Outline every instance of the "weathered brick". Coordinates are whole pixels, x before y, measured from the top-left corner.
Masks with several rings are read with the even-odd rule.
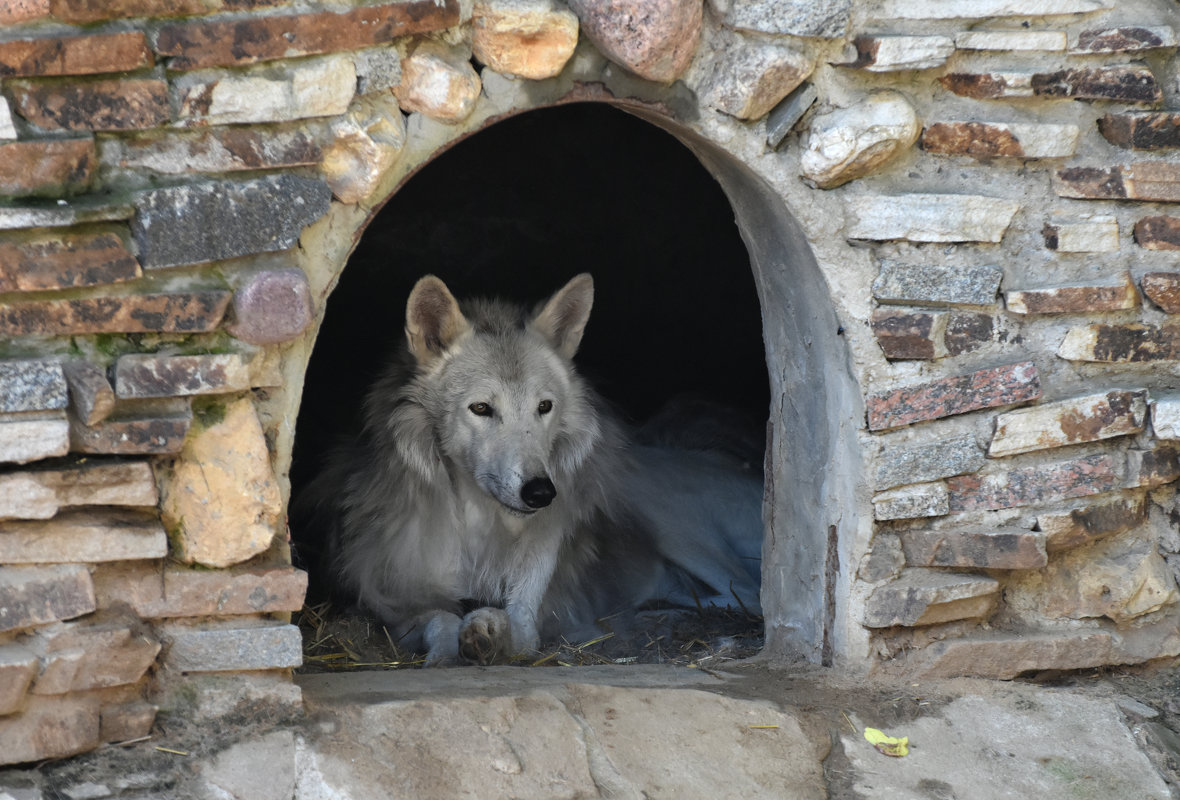
[[[145,737],[150,733],[158,710],[156,706],[141,700],[114,705],[103,705],[100,715],[100,739],[104,742],[114,743],[127,742]]]
[[[0,764],[15,764],[67,756],[91,750],[99,745],[99,698],[93,695],[78,694],[65,696],[41,696],[30,698],[22,713],[0,718]]]
[[[251,388],[276,385],[281,381],[281,377],[267,369],[268,359],[237,353],[185,355],[131,354],[122,356],[117,360],[114,371],[116,396],[120,398],[154,398],[198,395],[245,391]]]
[[[292,567],[220,570],[190,569],[170,566],[162,571],[155,564],[132,563],[99,566],[94,577],[98,609],[110,608],[126,602],[143,619],[241,615],[295,611],[302,607],[307,584],[307,574]]]
[[[1020,314],[1046,314],[1103,312],[1133,309],[1139,306],[1139,297],[1131,277],[1128,273],[1121,284],[1113,286],[1074,286],[1045,289],[1010,291],[1006,293],[1006,305],[1009,312]]]
[[[1122,482],[1123,465],[1109,454],[1096,454],[1068,461],[1027,467],[986,475],[967,475],[948,478],[949,508],[952,513],[1018,507],[1098,494],[1119,488]]]
[[[1019,529],[970,531],[958,530],[907,530],[899,533],[907,565],[911,567],[967,567],[991,569],[1035,569],[1045,566],[1047,561],[1044,533]]]
[[[38,691],[43,677],[34,682],[33,692],[44,694],[74,692],[132,684],[138,682],[153,664],[162,646],[142,629],[136,629],[116,619],[107,621],[67,623],[38,632],[34,645],[43,648],[46,659],[56,654],[68,654],[81,653],[81,658],[76,660],[71,682],[65,686],[54,686],[62,692]]]
[[[1059,170],[1054,186],[1058,196],[1070,198],[1118,200],[1123,199],[1168,202],[1180,201],[1180,164],[1157,161],[1139,161],[1124,166],[1100,167],[1068,167]]]
[[[1100,132],[1110,143],[1123,148],[1141,150],[1155,150],[1180,147],[1180,112],[1159,111],[1157,112],[1123,112],[1106,114],[1098,122]]]
[[[133,207],[120,198],[111,196],[70,198],[60,199],[53,205],[0,205],[0,230],[14,230],[44,227],[60,227],[100,222],[119,221],[130,218],[133,213]]]
[[[78,83],[58,81],[14,83],[12,94],[17,110],[28,121],[45,130],[119,131],[150,128],[169,122],[170,112],[166,80],[150,78],[124,78],[119,80],[103,80]]]
[[[131,71],[150,64],[152,59],[145,35],[139,31],[122,33],[75,36],[26,38],[0,42],[0,78],[15,77],[80,75]]]
[[[292,625],[259,625],[240,627],[226,627],[205,629],[176,625],[163,626],[160,633],[170,645],[163,663],[170,669],[182,672],[206,672],[293,668],[302,664],[302,639],[299,629]]]
[[[848,238],[885,241],[898,239],[922,242],[999,242],[1020,206],[1016,201],[985,196],[941,194],[907,194],[892,196],[879,195],[855,196],[848,199],[847,205],[851,220],[847,233]]]
[[[0,566],[0,631],[9,631],[72,618],[93,612],[96,608],[94,589],[88,568],[78,565],[28,567]]]
[[[0,25],[14,25],[18,23],[46,18],[50,12],[50,0],[1,0],[0,5]]]
[[[1123,497],[1062,512],[1050,512],[1037,515],[1037,528],[1046,535],[1046,547],[1050,553],[1080,546],[1105,537],[1123,533],[1147,520],[1147,506],[1144,494],[1140,493],[1129,497]]]
[[[946,439],[927,444],[889,447],[883,447],[879,453],[875,487],[882,489],[904,484],[919,483],[976,471],[987,462],[983,452],[976,443],[974,436],[966,435]]]
[[[857,52],[854,60],[841,65],[876,72],[929,69],[944,65],[955,48],[953,38],[943,35],[860,35],[852,42]]]
[[[1125,488],[1154,488],[1176,481],[1180,476],[1180,445],[1172,443],[1154,445],[1148,449],[1140,449],[1134,448],[1127,451],[1126,481]]]
[[[173,80],[173,94],[179,123],[189,127],[217,125],[289,121],[309,118],[341,115],[347,111],[356,91],[356,69],[352,58],[345,53],[271,65],[233,73],[221,71],[202,71],[190,73]]]
[[[944,336],[944,342],[948,355],[953,356],[974,351],[992,342],[994,333],[994,319],[990,314],[976,313],[951,313]]]
[[[880,520],[909,519],[940,516],[949,513],[948,489],[941,481],[902,487],[879,493],[872,498],[875,519]]]
[[[1143,431],[1146,421],[1146,390],[1132,391],[1110,391],[1008,412],[997,417],[995,431],[987,454],[993,458],[1127,435]]]
[[[1144,217],[1137,222],[1134,228],[1134,236],[1137,243],[1144,248],[1151,250],[1180,250],[1180,218],[1160,215]]]
[[[85,191],[91,182],[96,158],[94,140],[81,139],[35,140],[0,142],[0,194],[18,197],[38,195],[67,195]]]
[[[180,452],[192,421],[191,412],[186,407],[178,411],[134,418],[107,419],[95,426],[87,426],[76,420],[71,420],[69,428],[70,447],[74,452],[118,455],[171,454]]]
[[[187,333],[207,332],[216,329],[224,316],[232,294],[223,290],[199,290],[190,292],[118,296],[69,300],[51,300],[10,303],[0,307],[0,336],[49,335],[100,333],[133,333],[154,332]]]
[[[386,43],[398,38],[452,27],[460,22],[459,0],[402,0],[398,2],[357,8],[342,13],[330,12],[260,16],[237,20],[195,21],[165,25],[159,30],[155,48],[160,55],[172,57],[167,66],[175,71],[220,66],[246,65],[261,61],[355,49]]]
[[[288,341],[297,337],[311,324],[313,317],[311,291],[305,274],[300,268],[294,267],[284,269],[264,270],[249,276],[244,283],[235,290],[231,308],[232,314],[226,328],[234,337],[255,345],[272,345]]]
[[[24,646],[15,644],[0,645],[0,717],[17,712],[23,703],[29,687],[39,667],[39,660],[35,654]]]
[[[982,409],[1034,400],[1042,396],[1038,372],[1033,362],[1021,362],[1014,364],[980,370],[965,375],[950,377],[870,395],[867,401],[869,430],[882,430]]]
[[[886,358],[892,360],[917,359],[930,360],[947,354],[942,341],[948,315],[943,312],[914,312],[877,309],[872,314],[871,328]]]
[[[163,558],[167,553],[166,535],[158,519],[152,514],[126,510],[94,511],[65,511],[53,519],[42,521],[0,521],[0,563],[19,564],[92,563],[110,561]]]
[[[87,459],[72,467],[7,473],[0,476],[0,519],[51,519],[61,508],[81,506],[127,506],[154,507],[158,501],[156,482],[150,466],[145,462],[104,462]]]
[[[1116,252],[1119,248],[1119,227],[1115,216],[1091,216],[1086,222],[1070,223],[1047,222],[1042,230],[1045,244],[1048,249],[1062,252]]]
[[[110,416],[115,406],[114,390],[107,377],[105,368],[86,361],[74,359],[64,363],[63,367],[69,388],[70,408],[75,417],[85,425],[93,426]]]
[[[309,133],[303,130],[274,130],[262,131],[254,128],[226,127],[193,132],[173,132],[166,136],[133,136],[106,140],[101,145],[101,157],[104,162],[131,169],[144,169],[163,174],[215,173],[296,167],[318,164],[322,157],[321,147]]]
[[[133,280],[141,276],[138,263],[115,232],[80,233],[61,232],[56,233],[12,234],[0,240],[0,292],[41,291],[109,284]]]
[[[989,305],[994,303],[1003,274],[1000,268],[993,266],[972,266],[916,265],[884,260],[872,287],[874,298],[885,303],[915,303],[944,305]]]
[[[143,268],[156,269],[226,259],[249,254],[289,249],[297,243],[302,229],[327,213],[332,191],[322,181],[291,175],[278,175],[240,182],[223,182],[169,187],[141,193],[136,202],[137,210],[132,225]]]
[[[25,463],[51,457],[65,455],[69,449],[69,423],[64,414],[48,418],[25,419],[21,418],[0,419],[0,463],[6,462]]]
[[[1075,152],[1080,131],[1076,125],[975,122],[935,122],[925,128],[919,140],[919,146],[925,151],[940,155],[965,155],[980,159],[987,159],[1000,157],[1033,159],[1040,158],[1058,158],[1071,156]]]
[[[6,413],[32,411],[47,411],[65,409],[67,402],[67,385],[61,363],[54,359],[19,359],[15,360],[0,360],[0,412]]]
[[[925,569],[906,569],[898,579],[875,589],[866,604],[865,626],[872,628],[884,628],[898,626],[911,627],[985,617],[994,609],[999,596],[1000,586],[997,580],[986,576],[957,574]]]
[[[906,675],[930,678],[960,676],[970,676],[1008,680],[1027,672],[1050,670],[1074,670],[1116,663],[1128,663],[1118,658],[1113,635],[1107,631],[1087,631],[1055,632],[1050,633],[1023,631],[998,633],[966,639],[937,641],[920,653],[906,658]]]
[[[966,50],[1003,51],[1040,51],[1057,52],[1064,51],[1067,46],[1067,34],[1062,31],[980,30],[978,31],[963,31],[955,34],[954,40],[957,49]]]
[[[1056,97],[1080,100],[1154,104],[1162,101],[1162,91],[1151,70],[1144,65],[1114,65],[1091,68],[1072,68],[1043,73],[1017,72],[949,73],[938,80],[944,88],[958,95],[979,99],[1022,97]]]
[[[245,11],[286,4],[290,0],[45,0],[52,6],[52,13],[55,18],[64,22],[86,24],[116,19],[139,17],[176,17],[200,15],[223,11]]]
[[[1164,26],[1156,27],[1127,27],[1088,29],[1080,32],[1074,51],[1086,53],[1101,53],[1134,52],[1164,48],[1175,48],[1177,44],[1176,35],[1172,28]]]
[[[1180,360],[1180,324],[1165,324],[1164,325],[1130,324],[1096,324],[1071,328],[1057,351],[1058,356],[1070,360],[1109,363],[1130,363]]]

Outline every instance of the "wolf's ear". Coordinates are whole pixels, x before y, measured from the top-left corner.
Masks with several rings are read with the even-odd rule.
[[[592,277],[588,272],[576,276],[548,300],[533,320],[533,327],[547,337],[558,352],[567,358],[572,358],[578,348],[588,321],[593,301],[594,290]]]
[[[440,356],[469,326],[455,299],[442,281],[433,275],[427,275],[416,283],[408,299],[406,313],[406,333],[410,351],[419,363],[426,364]]]

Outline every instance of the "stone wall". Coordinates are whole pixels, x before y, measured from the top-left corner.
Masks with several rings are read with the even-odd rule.
[[[775,499],[810,479],[836,519],[773,530],[767,558],[768,629],[783,630],[793,584],[779,555],[790,536],[802,553],[815,641],[794,649],[853,669],[1011,677],[1025,671],[1139,662],[1180,653],[1176,481],[1180,474],[1180,268],[1180,221],[1167,204],[1180,200],[1177,6],[1167,0],[883,0],[646,0],[642,2],[503,0],[291,4],[285,0],[0,0],[0,579],[0,764],[68,754],[146,734],[168,689],[206,672],[281,685],[300,658],[300,636],[286,616],[301,604],[306,576],[291,567],[284,529],[287,476],[304,370],[325,299],[371,214],[415,170],[443,148],[506,115],[570,100],[613,102],[667,128],[700,153],[721,154],[783,210],[826,281],[835,320],[816,352],[842,352],[860,394],[798,417],[792,398],[776,398],[770,419],[779,443],[822,426],[855,453],[826,474],[797,476],[788,449],[772,449],[770,485]],[[771,290],[779,247],[758,268],[767,328],[784,327],[790,297]],[[755,218],[734,203],[753,253],[762,239]],[[807,393],[784,367],[780,391]]]

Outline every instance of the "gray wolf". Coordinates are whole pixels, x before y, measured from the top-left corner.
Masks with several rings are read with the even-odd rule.
[[[476,300],[460,304],[441,280],[430,275],[418,281],[407,300],[404,348],[374,383],[364,402],[362,436],[338,451],[301,500],[303,523],[324,531],[338,588],[362,611],[378,618],[406,648],[426,652],[428,665],[463,660],[485,664],[537,649],[539,641],[583,635],[601,616],[656,600],[685,606],[738,604],[758,612],[762,479],[722,449],[676,449],[666,444],[666,424],[653,432],[650,444],[640,444],[576,371],[572,362],[588,323],[594,292],[591,276],[582,273],[533,311],[500,301]]]

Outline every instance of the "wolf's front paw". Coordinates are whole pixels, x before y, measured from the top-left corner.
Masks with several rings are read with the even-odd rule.
[[[506,612],[497,608],[484,607],[474,610],[464,617],[459,634],[459,653],[464,660],[482,665],[488,665],[504,659],[511,654],[512,641],[510,620]]]

